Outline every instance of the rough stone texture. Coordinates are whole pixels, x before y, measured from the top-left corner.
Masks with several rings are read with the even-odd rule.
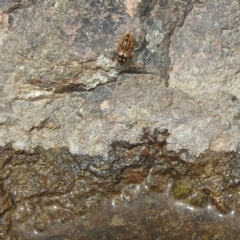
[[[173,106],[171,96],[178,94],[165,87],[167,80],[170,61],[168,50],[170,39],[170,34],[179,22],[183,21],[183,16],[179,13],[174,17],[172,12],[165,16],[168,26],[163,25],[158,3],[155,10],[152,2],[137,2],[126,1],[122,4],[108,1],[98,2],[93,1],[47,2],[38,2],[19,3],[15,10],[8,14],[3,14],[4,20],[2,25],[3,39],[1,51],[2,61],[1,71],[3,80],[1,90],[2,107],[0,135],[3,146],[10,142],[15,149],[31,150],[38,146],[42,146],[46,149],[63,146],[69,148],[71,153],[75,154],[104,155],[109,150],[107,142],[118,140],[137,141],[144,126],[160,127],[164,126],[171,130],[176,127],[177,118],[173,118],[171,112],[173,107],[185,113],[185,106]],[[128,30],[133,32],[136,39],[136,51],[134,55],[135,66],[119,67],[116,62],[111,61],[112,53],[116,48],[121,35]],[[179,3],[172,2],[164,6],[165,11],[187,11],[189,7],[183,6]],[[9,56],[3,54],[11,51]],[[128,126],[132,125],[130,132]]]
[[[191,131],[191,134],[184,135],[185,142],[188,143],[192,138],[192,132],[196,132],[197,137],[201,131],[201,139],[195,138],[194,145],[198,145],[199,140],[204,143],[200,150],[210,149],[216,151],[237,151],[239,147],[239,121],[238,117],[239,113],[240,81],[240,49],[239,45],[240,41],[240,12],[239,1],[212,1],[202,6],[196,7],[189,13],[183,27],[176,32],[171,38],[170,54],[172,61],[169,83],[169,87],[179,89],[192,97],[197,107],[203,113],[204,119],[198,118],[188,122],[188,126],[178,127],[173,131]],[[181,137],[178,137],[177,142],[182,142]]]
[[[0,6],[0,238],[7,239],[87,239],[96,239],[97,235],[104,239],[126,239],[174,239],[185,226],[186,234],[182,238],[201,236],[205,239],[239,238],[238,226],[226,223],[224,230],[220,230],[222,222],[214,214],[226,215],[232,222],[239,219],[240,198],[239,194],[240,172],[239,138],[240,94],[240,61],[240,4],[238,0],[229,1],[129,0],[117,1],[103,0],[46,1],[34,0],[1,0]],[[135,36],[135,49],[133,53],[133,65],[129,62],[123,67],[111,60],[120,38],[128,30]],[[167,201],[158,194],[167,191],[167,200],[173,197],[176,201],[171,208],[163,204],[163,209],[147,208],[141,215],[141,198],[144,206]],[[177,210],[176,203],[184,204],[184,209],[194,209],[194,216]],[[166,211],[166,215],[180,214],[163,223],[160,211]],[[208,229],[208,221],[221,232],[216,234]],[[198,231],[191,225],[194,221],[202,227]],[[126,230],[127,218],[131,224],[130,230]],[[126,206],[130,201],[135,213]],[[116,207],[113,211],[108,207],[109,202]],[[133,228],[134,219],[138,219],[137,226]],[[183,225],[178,222],[183,217]],[[160,224],[162,229],[155,229]],[[102,215],[101,208],[106,212]]]

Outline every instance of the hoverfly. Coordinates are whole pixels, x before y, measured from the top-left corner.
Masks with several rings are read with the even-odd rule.
[[[124,65],[128,60],[129,59],[133,60],[132,59],[132,53],[134,46],[134,39],[132,34],[128,33],[127,33],[123,35],[120,41],[116,52],[115,52],[112,60],[114,60],[117,54],[117,60],[120,65]]]

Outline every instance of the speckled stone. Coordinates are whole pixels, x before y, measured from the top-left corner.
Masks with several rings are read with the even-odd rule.
[[[237,225],[240,205],[239,186],[239,129],[240,110],[239,97],[239,46],[240,6],[238,0],[186,1],[171,0],[163,1],[125,0],[121,1],[95,0],[64,1],[2,0],[0,4],[0,239],[97,239],[162,239],[239,239],[239,231]],[[133,61],[121,66],[111,59],[121,37],[128,30],[135,38],[133,56]]]

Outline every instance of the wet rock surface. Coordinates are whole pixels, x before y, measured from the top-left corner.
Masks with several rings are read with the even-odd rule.
[[[193,239],[200,236],[204,239],[238,239],[240,233],[238,229],[240,201],[239,190],[240,175],[239,134],[239,44],[240,8],[239,1],[150,1],[83,1],[18,1],[0,1],[0,179],[0,239],[97,239]],[[120,38],[127,30],[136,37],[132,61],[121,67],[111,59],[116,49]]]
[[[194,213],[185,216],[187,222],[202,215],[203,223],[213,220],[213,224],[223,226],[228,230],[228,225],[216,218],[225,215],[225,219],[238,219],[239,204],[240,200],[239,191],[239,179],[238,168],[240,156],[235,153],[214,152],[208,151],[198,157],[191,157],[187,151],[183,151],[180,155],[176,153],[167,151],[166,145],[169,133],[166,131],[160,132],[156,130],[151,133],[145,129],[140,142],[135,144],[119,141],[112,144],[112,150],[108,152],[107,161],[100,156],[95,157],[87,156],[74,156],[66,149],[47,150],[39,148],[30,153],[22,151],[17,152],[10,146],[1,149],[1,160],[7,157],[8,161],[2,163],[2,191],[1,204],[2,234],[13,236],[22,236],[18,239],[42,239],[50,237],[83,239],[88,235],[90,240],[100,234],[104,237],[109,231],[113,234],[121,235],[120,239],[131,239],[135,236],[150,239],[148,235],[158,236],[160,230],[155,229],[143,235],[137,232],[130,234],[128,230],[116,230],[116,226],[110,222],[110,216],[124,229],[127,224],[127,219],[133,221],[138,218],[138,212],[144,211],[140,215],[143,223],[139,222],[139,228],[148,228],[160,224],[163,220],[153,213],[160,214],[163,208],[167,215],[171,215],[174,211],[184,211],[177,217],[170,217],[169,221],[178,223],[179,219],[184,216],[185,212],[184,208],[189,209]],[[236,226],[232,225],[233,236],[237,236],[238,232]],[[141,206],[150,204],[155,206],[142,210]],[[59,225],[66,224],[67,234]],[[177,210],[178,203],[184,206],[181,210]],[[121,214],[126,215],[124,222],[119,214],[123,210]],[[201,234],[202,229],[196,230],[195,234]],[[160,209],[153,204],[163,204]],[[153,221],[149,226],[147,219]],[[161,225],[167,229],[172,226]],[[168,237],[168,231],[162,235]],[[171,208],[167,207],[170,200]],[[99,226],[95,219],[99,219]],[[68,223],[73,222],[73,227]],[[84,227],[83,223],[89,225]]]

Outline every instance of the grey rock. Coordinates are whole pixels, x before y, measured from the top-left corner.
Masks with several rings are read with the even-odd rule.
[[[29,233],[29,240],[33,237],[32,229],[44,233],[53,223],[70,221],[78,215],[83,215],[97,209],[102,201],[117,193],[121,201],[129,201],[151,190],[161,192],[167,189],[169,182],[177,181],[173,184],[172,196],[199,207],[204,206],[206,198],[210,198],[217,210],[228,214],[232,209],[232,192],[236,198],[236,208],[240,207],[238,194],[239,172],[236,168],[239,164],[240,75],[239,44],[240,8],[239,1],[191,1],[170,0],[166,1],[95,1],[91,0],[69,1],[37,1],[29,0],[7,1],[3,0],[0,4],[0,178],[0,206],[0,235],[17,236],[22,228]],[[135,38],[132,64],[129,60],[123,67],[111,59],[121,37],[125,32],[131,32]],[[117,221],[118,226],[124,225],[124,221],[115,217],[110,225]]]
[[[182,4],[172,2],[163,7],[159,4],[153,5],[149,2],[145,4],[126,6],[108,2],[94,4],[84,1],[80,3],[40,3],[25,5],[7,14],[3,13],[3,22],[1,26],[2,44],[1,77],[2,87],[1,101],[11,102],[12,113],[1,117],[0,135],[5,136],[1,141],[2,146],[11,142],[16,149],[31,150],[40,145],[47,149],[55,146],[68,147],[73,154],[105,155],[109,148],[107,142],[121,139],[133,142],[139,138],[142,127],[150,125],[151,129],[165,127],[171,134],[168,141],[168,149],[176,151],[187,149],[194,155],[198,155],[208,149],[214,150],[237,151],[239,145],[238,136],[238,125],[235,117],[238,111],[238,44],[238,20],[237,15],[238,3],[213,2],[203,5],[199,3],[193,8],[192,3]],[[121,67],[111,60],[111,52],[116,49],[118,39],[127,29],[136,35],[137,50],[134,54],[135,67],[127,66]],[[131,131],[123,125],[134,123]],[[117,82],[114,88],[108,87],[110,82]],[[222,101],[232,95],[236,100]],[[5,5],[4,11],[7,12],[12,6]],[[162,104],[167,97],[170,103]],[[87,99],[80,94],[86,92]],[[11,53],[6,56],[7,48]],[[122,17],[120,26],[118,17]],[[117,8],[117,12],[110,12]],[[220,9],[216,13],[213,9]],[[176,16],[175,9],[179,11]]]
[[[239,57],[239,43],[239,3],[236,1],[226,3],[222,1],[219,2],[214,1],[207,3],[203,8],[202,6],[196,7],[189,13],[183,26],[177,33],[172,35],[171,40],[170,54],[172,61],[169,83],[169,87],[178,89],[186,93],[193,98],[197,108],[201,108],[206,118],[199,122],[197,119],[193,119],[194,129],[192,132],[200,133],[201,145],[205,142],[204,147],[200,150],[210,149],[216,151],[238,151],[239,146],[238,133],[239,131],[238,124],[233,117],[239,107]],[[199,144],[198,134],[194,137],[197,141],[193,143]],[[187,143],[192,137],[184,136]],[[179,137],[176,142],[182,142],[182,137]],[[190,128],[185,126],[186,131]],[[182,127],[178,130],[182,132]]]

